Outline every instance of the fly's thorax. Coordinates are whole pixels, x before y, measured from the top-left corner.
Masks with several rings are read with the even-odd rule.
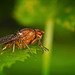
[[[35,38],[35,31],[31,29],[24,29],[20,30],[18,33],[17,31],[17,35],[21,41],[24,40],[25,40],[26,43],[28,43]]]
[[[17,32],[17,35],[20,36],[29,35],[33,35],[34,31],[33,29],[29,29],[25,28],[27,29],[23,29]]]

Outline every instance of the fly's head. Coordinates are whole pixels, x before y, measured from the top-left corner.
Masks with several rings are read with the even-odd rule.
[[[37,38],[40,39],[42,38],[42,34],[45,32],[38,30],[40,29],[35,29],[35,33]]]

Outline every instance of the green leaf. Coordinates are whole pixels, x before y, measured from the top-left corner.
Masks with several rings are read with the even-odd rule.
[[[12,51],[12,48],[8,49],[8,51],[6,51],[2,54],[0,54],[0,72],[1,74],[4,66],[9,67],[18,60],[18,61],[22,61],[22,62],[26,59],[32,55],[28,49],[27,48],[25,49],[20,50],[17,48],[16,47],[15,51],[13,55],[11,55]],[[31,49],[33,54],[37,54],[36,50],[39,50],[38,46],[30,46]],[[0,52],[1,53],[1,49]]]

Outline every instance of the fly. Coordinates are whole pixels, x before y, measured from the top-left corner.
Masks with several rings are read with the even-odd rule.
[[[42,46],[40,39],[41,40],[42,39],[42,35],[44,32],[38,29],[32,30],[34,29],[29,29],[25,28],[23,29],[22,29],[15,34],[13,34],[6,36],[2,38],[0,38],[0,44],[4,44],[6,46],[3,46],[1,54],[3,54],[3,53],[6,49],[11,47],[12,45],[13,47],[12,54],[13,54],[15,50],[15,46],[16,44],[19,48],[20,49],[27,47],[31,53],[32,55],[32,52],[29,46],[27,45],[35,43],[38,39],[38,45],[42,50],[44,53],[44,50],[48,50],[46,47]]]

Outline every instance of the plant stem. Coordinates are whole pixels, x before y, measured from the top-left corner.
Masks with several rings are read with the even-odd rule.
[[[45,52],[44,52],[43,56],[42,59],[43,57],[42,64],[43,62],[42,67],[43,65],[42,70],[42,75],[51,75],[49,74],[50,72],[50,67],[51,53],[52,48],[53,36],[53,21],[54,20],[50,19],[48,21],[47,19],[45,31],[44,42],[44,46],[48,48],[50,50]]]

